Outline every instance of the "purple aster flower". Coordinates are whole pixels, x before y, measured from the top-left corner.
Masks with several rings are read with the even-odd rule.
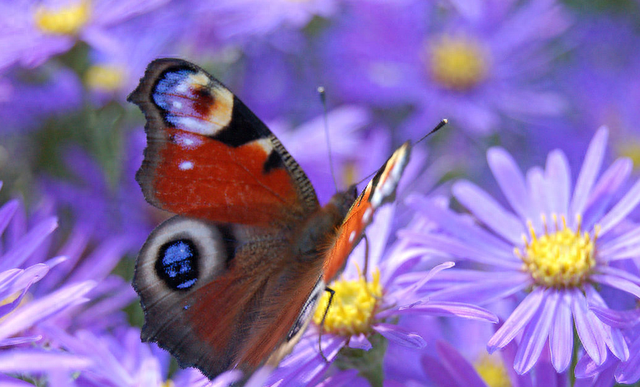
[[[334,69],[334,86],[342,91],[344,98],[349,101],[364,101],[382,107],[412,105],[415,110],[404,125],[408,130],[422,132],[425,122],[436,122],[444,116],[454,118],[460,127],[473,133],[487,133],[495,130],[502,121],[504,116],[520,119],[558,115],[562,111],[563,102],[557,93],[536,80],[549,72],[549,64],[554,55],[550,50],[550,43],[568,27],[568,19],[558,3],[550,0],[541,0],[523,3],[492,1],[455,2],[455,6],[443,12],[434,12],[435,4],[416,1],[404,2],[400,5],[389,2],[353,2],[350,10],[326,39],[326,56],[327,68]]]
[[[248,39],[254,37],[261,37],[274,31],[279,28],[286,27],[301,29],[315,16],[328,17],[337,10],[337,0],[290,1],[286,0],[277,0],[266,2],[259,0],[218,0],[216,1],[196,2],[194,12],[197,23],[197,30],[202,32],[213,29],[217,35],[224,40],[235,39]]]
[[[606,324],[623,330],[623,335],[628,346],[630,355],[626,361],[622,361],[616,357],[608,356],[605,362],[597,365],[587,353],[578,361],[575,372],[577,378],[582,379],[577,381],[576,386],[580,387],[593,386],[612,386],[617,382],[623,384],[632,384],[640,381],[640,329],[640,309],[625,311],[616,311],[605,308],[601,306],[593,306],[591,309],[598,317],[602,321]]]
[[[512,296],[523,297],[519,304],[489,341],[488,348],[491,353],[520,337],[514,364],[515,370],[521,374],[530,370],[536,363],[548,341],[551,362],[557,371],[564,372],[570,364],[573,345],[573,321],[584,350],[599,365],[607,359],[607,347],[616,358],[625,361],[629,356],[629,349],[619,329],[599,320],[589,308],[595,305],[606,309],[607,304],[595,286],[604,286],[619,290],[618,295],[635,299],[640,298],[640,278],[636,273],[618,268],[614,263],[638,257],[638,226],[622,227],[622,223],[640,201],[640,181],[623,194],[620,190],[631,172],[631,162],[627,159],[618,159],[598,178],[606,147],[608,132],[604,127],[599,129],[591,142],[575,186],[572,192],[570,171],[564,153],[555,150],[548,156],[546,169],[532,168],[524,178],[510,154],[498,147],[488,151],[489,166],[514,213],[507,210],[484,191],[468,181],[457,182],[453,187],[453,196],[475,216],[475,220],[442,208],[423,198],[415,196],[410,200],[415,210],[440,227],[439,232],[422,232],[416,229],[403,231],[402,236],[407,242],[439,251],[469,264],[469,269],[448,271],[431,282],[431,299],[487,303]],[[473,269],[473,265],[487,267],[485,271]]]
[[[20,201],[12,200],[0,207],[0,233],[2,233],[2,248],[0,252],[0,298],[2,302],[0,309],[0,345],[4,350],[0,355],[0,371],[8,375],[40,374],[57,370],[80,369],[88,364],[86,360],[79,357],[55,351],[46,351],[41,346],[46,340],[43,336],[41,325],[65,312],[70,308],[87,301],[86,295],[96,286],[95,281],[89,280],[68,283],[45,292],[40,289],[40,282],[48,277],[47,273],[55,273],[66,260],[65,255],[47,259],[37,259],[49,246],[51,234],[57,227],[56,217],[47,216],[40,218],[34,217],[33,225],[29,225],[25,217],[21,215]],[[6,377],[8,383],[10,378]]]
[[[0,40],[3,56],[0,60],[0,70],[17,62],[24,67],[36,67],[52,56],[66,51],[72,47],[78,39],[93,45],[100,45],[115,38],[109,34],[108,29],[133,17],[150,11],[164,4],[168,0],[136,1],[110,0],[52,0],[46,1],[22,0],[13,2],[3,2],[0,6],[0,26],[3,32]]]
[[[3,134],[12,133],[19,133],[39,127],[45,119],[66,114],[80,107],[82,92],[81,84],[76,74],[67,69],[54,66],[44,66],[35,71],[31,71],[28,75],[18,69],[14,69],[4,78],[6,90],[0,98],[0,119],[3,123],[0,130]],[[43,82],[34,82],[34,79],[43,79]]]
[[[428,271],[419,272],[419,280],[399,286],[395,282],[399,273],[415,267],[421,259],[386,249],[394,218],[394,206],[386,206],[377,211],[373,224],[366,230],[370,245],[367,265],[374,272],[369,279],[354,262],[363,260],[365,253],[364,243],[360,244],[349,257],[351,261],[341,278],[328,285],[336,292],[325,319],[321,335],[323,353],[328,362],[324,360],[318,350],[319,325],[327,308],[328,296],[324,296],[320,301],[313,320],[316,324],[309,329],[302,343],[298,344],[291,355],[283,360],[279,369],[275,371],[270,380],[302,383],[312,385],[321,381],[333,363],[343,361],[347,352],[354,349],[368,351],[373,357],[367,360],[367,364],[379,362],[384,354],[384,340],[414,349],[423,348],[426,344],[421,336],[392,323],[399,318],[409,318],[417,316],[455,316],[492,322],[497,322],[495,315],[481,308],[462,303],[432,301],[420,291],[438,272],[453,266],[453,263],[444,263]],[[375,371],[371,374],[365,374],[367,378],[381,377]]]
[[[432,380],[434,385],[440,387],[468,387],[509,386],[532,386],[541,387],[556,386],[561,387],[570,385],[566,374],[558,374],[548,361],[538,362],[531,373],[524,375],[518,375],[511,372],[516,351],[513,344],[509,345],[502,354],[487,355],[472,364],[451,345],[443,341],[438,341],[436,345],[437,357],[431,356],[424,356],[421,361],[426,374]]]

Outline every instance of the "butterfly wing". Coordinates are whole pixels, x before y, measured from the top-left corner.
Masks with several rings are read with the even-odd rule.
[[[129,97],[130,101],[138,105],[146,116],[147,146],[143,163],[136,176],[147,201],[157,207],[174,213],[228,223],[238,223],[250,225],[269,225],[290,223],[303,218],[317,210],[319,206],[313,187],[300,167],[271,132],[249,109],[222,84],[196,65],[177,59],[158,59],[150,64],[138,87]]]
[[[312,264],[290,257],[290,247],[282,238],[251,226],[213,223],[198,219],[176,216],[166,221],[155,229],[142,248],[136,264],[134,287],[140,296],[145,315],[142,337],[143,341],[154,341],[174,355],[183,367],[195,366],[210,378],[236,366],[249,374],[266,362],[277,363],[299,339],[311,316],[324,285],[320,280],[322,265],[321,260]]]
[[[395,198],[395,193],[403,172],[410,159],[411,147],[410,143],[406,142],[396,150],[383,166],[379,169],[373,178],[352,205],[338,231],[336,238],[327,253],[324,263],[324,282],[328,283],[342,271],[349,255],[362,238],[366,227],[371,223],[375,210],[385,203],[392,202]]]

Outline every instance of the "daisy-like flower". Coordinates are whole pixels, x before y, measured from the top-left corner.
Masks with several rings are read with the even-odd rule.
[[[608,356],[606,361],[599,365],[595,363],[587,353],[577,363],[575,372],[578,379],[576,387],[599,386],[612,386],[617,382],[623,384],[632,384],[640,381],[640,328],[640,309],[628,311],[617,311],[611,310],[594,305],[591,309],[602,321],[609,325],[623,330],[623,334],[628,345],[630,356],[626,361],[622,361],[616,357]]]
[[[328,294],[324,295],[317,308],[313,320],[315,324],[305,335],[305,341],[297,346],[293,354],[283,360],[279,369],[275,371],[270,380],[281,380],[309,385],[320,382],[333,363],[359,369],[361,375],[376,383],[382,381],[382,362],[386,347],[386,340],[413,349],[423,348],[426,344],[421,336],[393,323],[399,318],[406,316],[455,316],[497,323],[495,315],[481,308],[462,303],[431,301],[419,291],[439,272],[454,265],[450,262],[439,265],[428,271],[420,272],[420,278],[412,283],[399,286],[395,282],[398,274],[410,269],[420,262],[418,258],[386,249],[394,218],[394,206],[390,205],[377,210],[375,222],[366,230],[369,241],[368,265],[373,274],[367,277],[357,265],[350,263],[341,278],[328,285],[336,292],[327,311]],[[349,259],[361,261],[365,255],[365,245],[361,242]],[[328,362],[324,360],[318,349],[318,337],[321,333],[321,349]],[[324,317],[324,326],[319,327]]]
[[[636,257],[640,245],[637,236],[640,229],[636,226],[623,227],[622,223],[640,201],[640,182],[636,183],[625,193],[620,192],[631,171],[631,160],[619,158],[599,177],[607,142],[608,130],[603,127],[597,131],[589,146],[574,189],[571,189],[571,176],[565,156],[561,151],[554,151],[548,156],[546,169],[532,168],[524,178],[511,156],[503,149],[493,148],[488,153],[489,166],[514,213],[507,210],[480,188],[467,181],[458,182],[453,187],[453,195],[475,218],[475,222],[452,211],[438,207],[426,199],[416,196],[411,199],[412,207],[423,216],[439,225],[440,232],[423,233],[418,230],[404,230],[401,235],[407,242],[431,248],[460,260],[486,267],[486,271],[469,269],[448,271],[431,283],[431,299],[487,303],[515,295],[523,298],[488,343],[489,352],[502,348],[520,336],[514,367],[518,373],[525,373],[534,366],[548,341],[551,362],[557,371],[562,372],[569,366],[572,354],[574,324],[583,348],[596,364],[602,364],[607,359],[607,347],[613,356],[624,361],[629,357],[629,348],[620,330],[599,320],[589,308],[594,305],[606,309],[607,305],[597,288],[602,285],[619,290],[621,295],[635,299],[640,298],[640,277],[633,273],[617,268],[615,262]]]
[[[518,375],[511,371],[515,353],[515,345],[509,345],[501,357],[499,354],[488,355],[472,364],[452,346],[446,342],[440,341],[436,343],[436,356],[423,356],[422,363],[425,372],[437,387],[475,387],[516,386],[530,386],[543,387],[551,385],[559,387],[568,386],[568,378],[566,374],[558,374],[548,361],[538,363],[532,372],[526,375]]]
[[[365,101],[376,106],[387,107],[408,104],[416,107],[404,126],[409,131],[424,131],[424,122],[435,122],[443,115],[455,118],[460,127],[473,133],[485,134],[496,129],[505,116],[520,118],[553,116],[561,112],[562,101],[558,94],[537,82],[540,76],[548,73],[552,56],[549,44],[568,27],[568,18],[557,3],[551,0],[524,2],[484,1],[452,2],[456,6],[444,11],[431,2],[407,1],[401,3],[364,1],[351,3],[350,11],[338,23],[338,27],[326,39],[325,60],[334,70],[334,87],[342,91],[342,96],[348,101]]]

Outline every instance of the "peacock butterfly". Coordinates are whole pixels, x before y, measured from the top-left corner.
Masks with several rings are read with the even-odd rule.
[[[147,145],[142,166],[135,176],[147,201],[154,206],[177,215],[160,224],[149,236],[137,258],[133,285],[140,297],[145,319],[141,340],[156,342],[175,356],[182,367],[196,367],[212,379],[226,370],[237,368],[248,374],[264,364],[276,365],[296,344],[308,324],[326,284],[341,272],[351,251],[359,242],[376,209],[394,198],[397,185],[409,160],[411,147],[408,142],[399,147],[378,171],[361,194],[357,195],[355,186],[335,194],[325,206],[320,206],[313,187],[302,169],[268,128],[229,90],[200,67],[180,59],[158,59],[149,64],[144,76],[128,100],[139,106],[146,118]]]

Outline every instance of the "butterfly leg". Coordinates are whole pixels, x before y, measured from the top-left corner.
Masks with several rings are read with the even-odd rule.
[[[325,356],[322,350],[321,344],[321,340],[322,334],[324,330],[324,323],[330,307],[332,303],[333,299],[335,295],[335,291],[329,287],[325,287],[325,292],[326,290],[330,294],[328,303],[323,315],[320,325],[320,330],[318,344],[319,351],[322,357],[326,363],[329,363],[328,359]]]
[[[364,261],[363,276],[366,280],[368,271],[369,251],[369,242],[366,233],[364,233],[362,238],[365,244],[365,254]]]

